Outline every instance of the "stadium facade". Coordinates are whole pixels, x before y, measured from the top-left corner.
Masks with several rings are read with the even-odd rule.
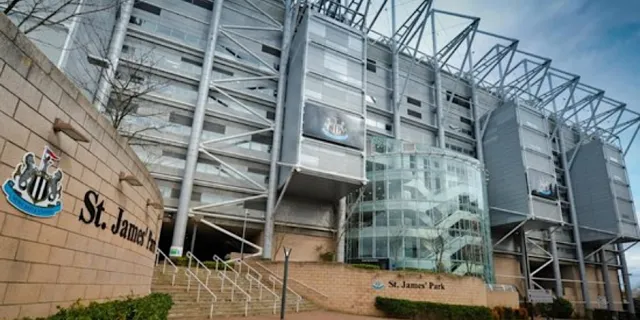
[[[480,18],[437,10],[432,0],[415,1],[415,9],[398,21],[394,1],[340,0],[295,1],[257,0],[126,0],[121,7],[75,18],[32,35],[55,63],[80,85],[100,109],[109,104],[114,81],[161,84],[136,99],[136,114],[129,118],[127,130],[137,133],[135,148],[152,173],[163,193],[166,214],[160,248],[181,256],[193,240],[196,254],[224,254],[241,250],[272,259],[283,245],[293,247],[296,260],[314,260],[335,252],[337,261],[385,260],[392,268],[415,268],[482,276],[488,284],[512,284],[525,300],[529,289],[547,289],[583,307],[634,311],[624,245],[640,240],[624,157],[639,128],[640,116],[599,89],[580,82],[580,77],[553,67],[550,59],[518,50],[518,40],[480,30]],[[460,32],[446,37],[436,26],[436,20],[456,19]],[[95,43],[109,43],[103,51]]]

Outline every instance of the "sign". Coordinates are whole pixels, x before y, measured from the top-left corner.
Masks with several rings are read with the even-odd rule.
[[[172,246],[170,249],[169,256],[172,257],[181,257],[183,252],[183,247],[177,246]]]
[[[128,221],[123,208],[118,208],[118,215],[116,221],[111,225],[109,230],[115,235],[119,235],[120,237],[140,246],[145,246],[147,250],[155,253],[156,245],[156,241],[152,231],[147,227],[143,230],[140,226]],[[107,229],[107,222],[102,221],[102,214],[105,210],[104,201],[99,201],[99,195],[94,191],[90,190],[85,193],[84,200],[84,207],[80,211],[78,219],[82,222],[88,225],[92,225],[97,228],[103,230]]]
[[[528,292],[528,299],[530,303],[553,303],[553,296],[550,290],[536,289],[529,289]]]
[[[444,284],[440,283],[436,283],[428,281],[415,282],[405,281],[404,280],[399,282],[392,280],[387,283],[386,287],[393,289],[413,289],[436,290],[445,290]],[[373,282],[372,287],[375,290],[381,290],[385,288],[385,284],[378,280]]]
[[[364,120],[359,116],[335,109],[320,106],[310,103],[306,103],[304,110],[303,125],[303,135],[353,148],[359,150],[364,150],[365,126]]]
[[[9,203],[21,212],[35,217],[46,218],[55,217],[62,209],[62,186],[63,172],[58,168],[50,174],[49,167],[53,164],[58,162],[59,158],[47,147],[45,147],[43,153],[39,166],[36,166],[34,153],[29,152],[24,155],[21,163],[17,165],[11,177],[3,184],[2,189]]]

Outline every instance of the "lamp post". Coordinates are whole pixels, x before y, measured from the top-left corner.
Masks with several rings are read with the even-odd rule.
[[[286,249],[288,248],[284,248],[285,259],[284,270],[283,280],[282,291],[281,307],[280,314],[280,320],[284,320],[286,301],[287,282],[288,274],[288,269],[289,259],[291,252],[292,248]]]

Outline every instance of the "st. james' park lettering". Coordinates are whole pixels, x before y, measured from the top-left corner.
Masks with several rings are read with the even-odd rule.
[[[443,283],[438,284],[431,282],[411,282],[403,281],[399,283],[393,280],[388,282],[389,288],[412,289],[417,289],[440,290],[444,290],[445,288]]]
[[[118,207],[119,213],[118,211],[117,221],[111,225],[110,230],[114,235],[117,235],[140,246],[145,245],[145,239],[147,240],[146,249],[152,252],[155,252],[156,242],[153,236],[153,232],[147,228],[143,231],[141,228],[130,222],[125,217],[124,209]],[[79,215],[79,220],[88,225],[93,224],[96,228],[105,229],[107,228],[107,223],[102,220],[102,214],[105,210],[104,205],[104,200],[99,202],[99,195],[95,192],[91,190],[85,193],[84,200],[85,208],[81,209]]]

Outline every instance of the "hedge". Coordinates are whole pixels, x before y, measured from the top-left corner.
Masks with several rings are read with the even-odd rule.
[[[528,319],[528,312],[526,308],[518,308],[516,309],[508,307],[497,306],[492,309],[493,318],[497,320],[524,320]]]
[[[478,320],[493,320],[492,312],[488,307],[455,305],[416,301],[380,297],[376,297],[375,304],[376,308],[381,311],[387,316],[404,319],[425,320],[465,320],[469,319]]]
[[[103,303],[92,302],[88,306],[84,306],[77,302],[72,305],[67,309],[61,308],[59,312],[47,318],[38,318],[35,320],[166,320],[173,303],[172,298],[167,294],[153,293],[144,297],[136,299],[129,297],[125,300],[116,300]],[[30,319],[25,317],[23,320]]]
[[[555,318],[571,318],[574,312],[573,305],[568,300],[561,298],[554,298],[553,303],[541,304],[536,304],[532,310],[534,314],[542,317]]]
[[[350,264],[351,267],[362,269],[375,270],[380,270],[380,266],[379,265],[365,264]]]

